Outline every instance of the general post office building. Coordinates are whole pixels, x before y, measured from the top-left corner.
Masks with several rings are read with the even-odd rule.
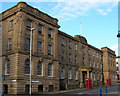
[[[29,5],[24,2],[19,2],[18,4],[11,8],[5,11],[0,14],[1,18],[0,19],[0,26],[2,42],[2,73],[5,77],[4,85],[5,93],[8,94],[24,94],[29,92],[29,85],[30,63],[30,31],[31,27],[34,28],[32,38],[32,61],[31,65],[32,85],[32,93],[47,92],[52,91],[56,91],[75,88],[83,88],[85,84],[85,78],[92,78],[92,86],[97,86],[104,83],[109,74],[112,74],[111,79],[114,84],[116,81],[115,77],[116,75],[116,65],[115,61],[116,57],[115,52],[107,47],[103,47],[101,50],[87,43],[87,41],[85,37],[79,35],[71,36],[59,30],[60,26],[58,24],[58,20],[48,15]]]

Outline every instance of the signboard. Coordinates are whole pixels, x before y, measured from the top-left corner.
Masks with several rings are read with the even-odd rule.
[[[39,81],[32,81],[32,83],[39,83]]]

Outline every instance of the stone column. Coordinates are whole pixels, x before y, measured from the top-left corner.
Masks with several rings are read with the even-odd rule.
[[[89,70],[87,70],[87,78],[89,78]]]

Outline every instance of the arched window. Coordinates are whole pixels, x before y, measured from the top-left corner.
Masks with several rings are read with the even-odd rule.
[[[26,59],[25,64],[25,74],[30,74],[30,60],[28,59]]]
[[[37,75],[42,75],[42,62],[39,61],[37,67]]]
[[[8,75],[10,74],[10,60],[7,59],[5,63],[5,74]]]
[[[61,79],[64,79],[64,70],[65,69],[61,68]]]
[[[48,65],[48,76],[50,76],[51,78],[52,74],[52,64],[50,62]]]

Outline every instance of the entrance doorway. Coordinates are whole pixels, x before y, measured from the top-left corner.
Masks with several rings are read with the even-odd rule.
[[[43,85],[39,85],[38,88],[38,92],[43,92]]]
[[[27,85],[25,87],[25,94],[29,94],[29,87],[31,86]]]
[[[87,71],[82,71],[83,83],[85,88],[85,81],[87,77]]]
[[[52,91],[53,91],[53,85],[49,85],[49,92]]]
[[[8,85],[6,83],[4,86],[4,94],[8,94]]]

